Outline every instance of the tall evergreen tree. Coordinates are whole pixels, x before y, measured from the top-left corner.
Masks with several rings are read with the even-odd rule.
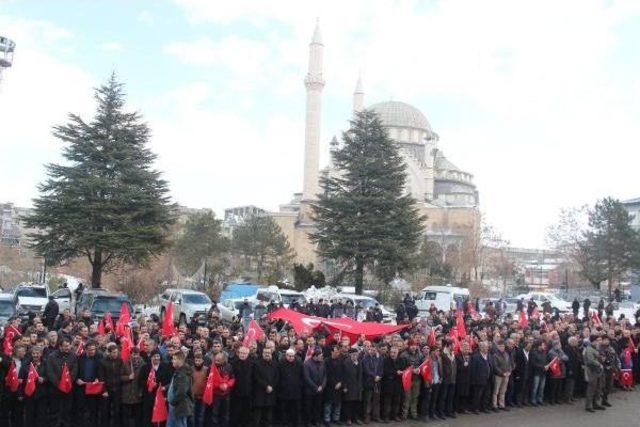
[[[332,150],[332,159],[337,173],[323,177],[321,183],[323,193],[318,195],[318,201],[312,206],[317,229],[311,236],[318,245],[318,252],[323,257],[336,260],[340,264],[353,266],[356,294],[362,294],[365,267],[388,283],[396,273],[413,268],[423,228],[424,217],[419,215],[415,201],[409,194],[405,194],[406,167],[395,143],[389,137],[375,112],[365,110],[357,114],[348,131],[343,133],[341,143]]]
[[[66,163],[46,165],[48,179],[39,186],[40,196],[34,200],[34,211],[26,220],[27,226],[38,228],[42,232],[31,235],[35,249],[49,264],[83,256],[88,258],[92,268],[91,287],[100,287],[102,274],[117,263],[143,263],[166,248],[168,228],[174,220],[166,183],[159,172],[151,167],[156,157],[146,146],[150,133],[140,114],[125,111],[125,92],[113,73],[108,83],[95,90],[97,110],[92,122],[86,122],[76,114],[70,114],[68,123],[54,127],[54,136],[68,145],[62,149]]]
[[[632,219],[629,213],[619,201],[611,198],[606,198],[597,202],[593,209],[589,211],[589,228],[584,234],[584,239],[580,244],[580,249],[585,260],[583,267],[587,277],[597,275],[600,280],[608,280],[608,292],[610,297],[614,281],[620,282],[620,278],[627,270],[640,266],[640,234],[632,228],[631,223]]]
[[[222,235],[222,229],[221,220],[217,219],[212,211],[208,210],[195,213],[189,216],[185,225],[183,232],[174,244],[173,250],[179,261],[179,265],[191,275],[195,273],[199,268],[204,267],[203,274],[203,284],[206,290],[208,283],[208,277],[215,268],[215,259],[227,251],[229,247],[229,240]]]

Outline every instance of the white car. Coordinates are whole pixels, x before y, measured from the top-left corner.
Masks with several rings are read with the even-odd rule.
[[[205,293],[189,289],[167,289],[160,297],[162,304],[160,311],[160,317],[163,318],[169,301],[173,301],[173,314],[174,322],[189,324],[200,316],[204,316],[206,318],[212,305],[211,299]]]
[[[220,314],[220,319],[225,322],[232,323],[237,317],[239,319],[240,309],[244,303],[245,298],[238,298],[234,299],[229,299],[221,302],[217,304],[217,308]],[[256,303],[254,300],[247,299],[252,308],[255,307]]]
[[[439,310],[448,311],[456,307],[458,303],[468,300],[470,297],[469,289],[447,285],[443,286],[427,286],[421,290],[416,301],[416,305],[420,313],[425,314],[433,305]]]
[[[539,307],[546,301],[550,302],[552,308],[557,308],[561,312],[568,312],[572,310],[571,303],[560,298],[553,294],[547,293],[540,293],[530,292],[532,293],[522,294],[517,296],[517,299],[524,298],[526,304],[531,298]]]
[[[292,290],[280,288],[276,286],[271,286],[264,288],[257,289],[256,295],[250,298],[253,302],[261,301],[266,305],[273,301],[277,303],[282,303],[284,307],[288,308],[290,304],[296,301],[302,304],[306,304],[306,298],[303,293]]]
[[[74,300],[72,292],[68,287],[64,287],[66,288],[61,288],[51,293],[51,295],[57,303],[59,308],[59,312],[63,312],[66,309],[73,311]]]
[[[26,314],[30,312],[37,313],[42,313],[48,301],[48,290],[47,286],[41,285],[31,285],[23,284],[16,287],[13,292],[16,311],[19,314]]]

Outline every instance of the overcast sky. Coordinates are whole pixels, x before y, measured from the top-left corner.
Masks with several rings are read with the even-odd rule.
[[[322,139],[322,164],[326,163],[329,140],[347,126],[357,74],[362,71],[366,104],[392,99],[410,103],[422,111],[440,137],[440,147],[454,164],[474,174],[485,218],[516,246],[542,246],[547,225],[554,221],[560,207],[589,203],[608,195],[623,199],[640,196],[638,169],[640,149],[640,1],[491,1],[369,1],[228,1],[189,0],[161,1],[0,1],[0,34],[16,39],[15,65],[0,85],[0,199],[28,207],[44,174],[43,164],[60,160],[61,144],[51,136],[51,126],[64,122],[68,111],[90,118],[94,105],[91,89],[106,80],[113,69],[127,85],[129,107],[142,113],[152,129],[151,149],[159,155],[157,165],[169,182],[174,201],[192,207],[212,207],[219,215],[227,207],[250,204],[274,210],[302,188],[304,85],[308,47],[315,20],[319,16],[325,46]]]

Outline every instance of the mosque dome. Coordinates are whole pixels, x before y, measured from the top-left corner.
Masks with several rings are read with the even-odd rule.
[[[368,108],[377,113],[385,127],[402,128],[411,128],[426,131],[432,133],[431,127],[428,121],[422,112],[413,106],[403,102],[395,101],[387,101],[374,104]]]

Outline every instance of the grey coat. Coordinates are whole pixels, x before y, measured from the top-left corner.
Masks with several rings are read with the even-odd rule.
[[[171,406],[173,415],[176,417],[187,417],[193,415],[194,405],[194,399],[192,393],[192,389],[191,368],[185,364],[174,372],[169,388],[168,397],[168,401]]]
[[[583,351],[584,373],[586,382],[590,382],[596,380],[602,374],[603,370],[603,366],[600,362],[599,357],[599,352],[591,345],[587,346]]]

